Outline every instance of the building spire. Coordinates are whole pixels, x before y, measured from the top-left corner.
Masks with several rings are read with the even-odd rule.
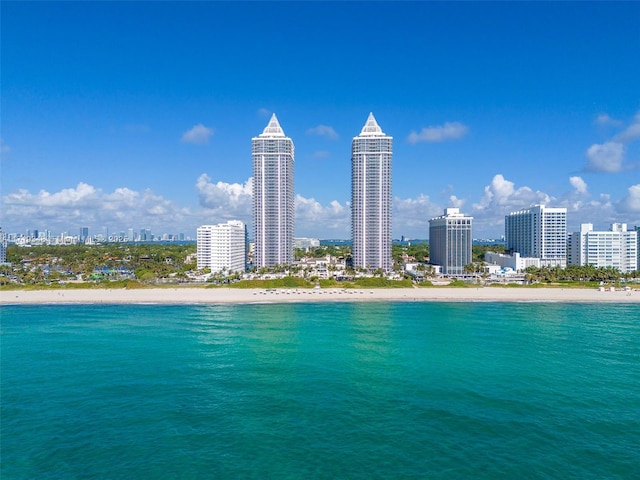
[[[383,136],[385,135],[378,124],[372,112],[368,116],[366,123],[362,129],[360,136]]]
[[[268,124],[265,128],[262,134],[259,135],[259,137],[285,137],[285,134],[279,123],[275,113],[273,113],[271,118]]]

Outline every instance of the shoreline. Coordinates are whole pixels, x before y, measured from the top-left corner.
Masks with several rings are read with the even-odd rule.
[[[490,287],[466,288],[456,288],[440,287],[432,288],[360,289],[342,289],[336,288],[320,289],[286,288],[272,289],[188,288],[110,289],[46,290],[12,290],[0,291],[0,305],[100,304],[153,304],[174,305],[207,304],[254,304],[277,303],[342,302],[388,302],[405,301],[428,302],[526,302],[549,303],[564,302],[587,303],[640,303],[640,291],[601,291],[591,288],[494,288]]]

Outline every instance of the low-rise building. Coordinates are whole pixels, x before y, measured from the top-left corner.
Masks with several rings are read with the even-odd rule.
[[[541,266],[541,259],[533,257],[521,257],[519,253],[515,251],[512,255],[493,252],[485,252],[485,262],[489,264],[496,265],[502,268],[508,268],[516,272],[522,272],[527,268],[532,266],[538,268]]]

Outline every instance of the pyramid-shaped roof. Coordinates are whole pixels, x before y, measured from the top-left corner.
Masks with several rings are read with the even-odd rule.
[[[384,136],[385,134],[381,129],[372,113],[370,113],[366,122],[359,136]]]
[[[284,137],[286,136],[278,121],[278,120],[274,112],[268,124],[265,128],[262,134],[259,135],[259,137]]]

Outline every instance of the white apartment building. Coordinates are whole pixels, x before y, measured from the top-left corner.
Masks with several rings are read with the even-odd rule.
[[[244,272],[246,268],[246,228],[244,222],[234,220],[215,225],[203,225],[197,229],[197,269],[210,268],[212,273],[220,272],[224,269],[231,272]]]
[[[429,221],[429,234],[430,264],[442,266],[442,272],[446,275],[463,275],[465,266],[472,263],[472,217],[461,214],[458,208],[446,208],[442,216],[434,218]]]
[[[509,213],[505,218],[505,248],[507,252],[517,252],[523,257],[530,257],[539,258],[541,266],[558,266],[564,268],[566,264],[567,222],[567,213],[566,208],[551,208],[544,205],[536,205],[526,209]]]
[[[295,248],[304,249],[314,248],[320,246],[320,240],[317,238],[309,238],[299,237],[294,239],[294,244]]]
[[[627,224],[619,223],[613,223],[609,231],[593,231],[593,224],[582,224],[579,232],[574,232],[569,235],[568,244],[568,265],[590,265],[597,267],[611,267],[616,268],[623,273],[631,272],[638,269],[638,232],[627,230]]]
[[[274,113],[262,134],[252,139],[253,179],[253,194],[254,246],[254,265],[259,268],[277,265],[290,265],[293,261],[294,244],[293,242],[294,226],[294,145],[292,139],[286,136]]]
[[[391,184],[392,138],[383,132],[371,112],[359,135],[353,138],[352,145],[351,211],[352,215],[352,245],[353,267],[371,270],[381,269],[386,272],[391,270],[393,266],[391,252],[392,239],[391,222]]]

